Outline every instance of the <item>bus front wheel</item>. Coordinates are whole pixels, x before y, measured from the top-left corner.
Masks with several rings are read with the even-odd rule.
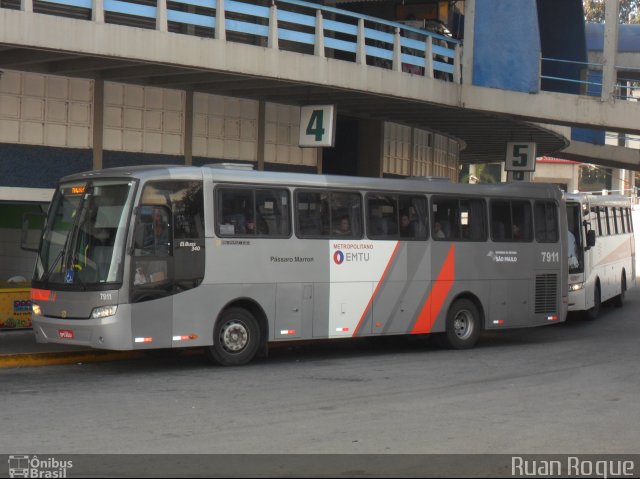
[[[260,329],[257,320],[250,312],[242,308],[230,308],[223,312],[214,326],[213,339],[213,345],[208,348],[208,356],[213,362],[225,366],[237,366],[246,364],[254,358],[260,346]]]
[[[601,295],[600,284],[596,283],[594,290],[594,305],[591,309],[587,310],[585,316],[587,320],[595,320],[600,312],[601,304]]]
[[[451,307],[448,313],[446,323],[446,331],[441,337],[445,346],[451,349],[469,349],[475,346],[479,338],[481,329],[481,316],[475,304],[467,299],[463,298],[457,300]]]

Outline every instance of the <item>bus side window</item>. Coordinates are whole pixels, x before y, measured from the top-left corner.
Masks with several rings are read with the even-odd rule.
[[[554,202],[546,202],[537,201],[535,204],[535,218],[536,240],[541,243],[557,243],[559,236],[557,206]]]

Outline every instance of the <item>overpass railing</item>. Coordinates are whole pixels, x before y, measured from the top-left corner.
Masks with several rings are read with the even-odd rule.
[[[1,7],[20,9],[27,12],[43,13],[102,23],[112,23],[130,26],[252,44],[265,47],[316,55],[448,81],[460,82],[460,41],[431,31],[344,10],[299,0],[274,0],[270,6],[233,0],[0,0]]]
[[[563,90],[570,93],[600,97],[603,86],[603,64],[590,62],[583,62],[551,58],[542,58],[541,79],[547,86],[543,83],[543,90],[549,90],[554,91]],[[629,101],[640,101],[640,82],[637,78],[625,77],[625,74],[640,73],[640,70],[624,66],[616,65],[617,80],[613,94],[614,98]],[[558,88],[559,84],[564,87]]]

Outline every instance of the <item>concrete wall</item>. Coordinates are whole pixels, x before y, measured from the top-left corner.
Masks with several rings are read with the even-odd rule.
[[[390,176],[443,176],[457,182],[458,178],[460,145],[458,141],[436,133],[390,122],[385,122],[384,127],[383,160],[383,174]]]
[[[0,186],[43,188],[53,188],[60,176],[93,169],[93,81],[50,75],[4,70],[0,78]],[[264,162],[275,166],[266,169],[315,171],[317,163],[317,149],[298,147],[300,107],[266,103],[264,118],[260,119],[258,101],[198,93],[194,97],[192,151],[195,165],[227,160],[257,163],[260,122],[264,122]],[[105,168],[138,164],[184,164],[186,92],[178,90],[105,82],[104,95],[104,117],[103,164]]]

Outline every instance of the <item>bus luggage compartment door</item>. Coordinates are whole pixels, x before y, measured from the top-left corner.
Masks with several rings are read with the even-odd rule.
[[[305,325],[311,326],[311,320],[313,309],[313,284],[287,283],[277,285],[276,302],[275,339],[301,338],[304,337]],[[311,337],[311,331],[307,331],[307,335]]]

